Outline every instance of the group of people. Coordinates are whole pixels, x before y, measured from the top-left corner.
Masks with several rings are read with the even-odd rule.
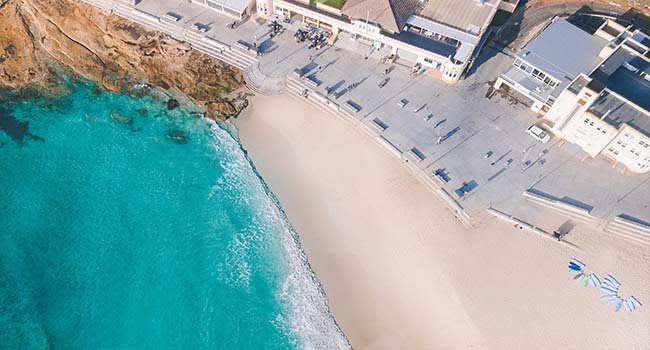
[[[315,48],[317,50],[321,48],[325,43],[329,35],[328,33],[321,31],[315,30],[309,31],[311,30],[298,29],[294,35],[296,42],[304,42],[308,40],[310,41],[309,49]]]

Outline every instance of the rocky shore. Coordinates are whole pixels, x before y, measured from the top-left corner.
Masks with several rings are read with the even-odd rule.
[[[240,89],[244,85],[241,71],[214,58],[191,49],[189,45],[116,16],[109,16],[90,6],[74,0],[0,0],[0,89],[16,91],[32,88],[42,88],[56,94],[61,72],[93,81],[103,88],[114,92],[136,95],[142,92],[141,84],[150,84],[168,91],[170,95],[183,94],[205,108],[207,118],[222,120],[238,114],[248,105],[247,94]]]

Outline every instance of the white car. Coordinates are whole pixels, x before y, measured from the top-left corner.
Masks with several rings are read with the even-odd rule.
[[[526,132],[538,141],[544,144],[548,142],[551,138],[549,134],[540,127],[534,124],[533,123],[526,131]]]

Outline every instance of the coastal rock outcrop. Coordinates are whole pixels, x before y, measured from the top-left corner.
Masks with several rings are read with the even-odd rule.
[[[181,92],[199,104],[221,112],[205,114],[216,119],[223,119],[237,114],[247,105],[246,94],[237,90],[243,86],[243,79],[240,71],[214,58],[192,50],[188,44],[174,39],[165,34],[153,31],[116,16],[107,15],[91,6],[72,0],[0,0],[0,77],[0,88],[16,90],[29,86],[36,86],[52,90],[58,88],[61,69],[73,74],[95,82],[101,87],[110,91],[138,96],[142,93],[141,84],[147,83],[170,91],[170,95]]]

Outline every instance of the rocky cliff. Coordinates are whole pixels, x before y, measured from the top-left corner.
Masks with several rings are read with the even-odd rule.
[[[135,84],[146,82],[170,91],[179,91],[205,107],[210,118],[223,119],[236,114],[247,105],[246,96],[237,90],[243,85],[241,72],[214,58],[190,49],[189,45],[115,16],[108,16],[90,6],[74,0],[0,0],[0,87],[16,89],[34,85],[52,90],[57,87],[59,67],[92,81],[110,91],[129,93]]]

